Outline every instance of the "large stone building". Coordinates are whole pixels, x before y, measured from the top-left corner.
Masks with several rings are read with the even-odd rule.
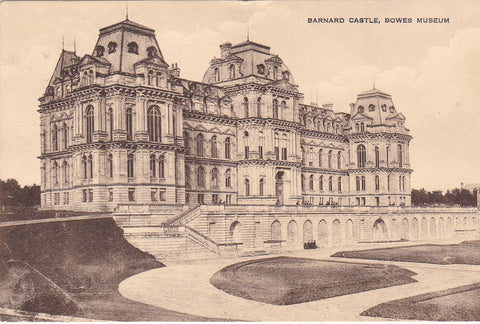
[[[144,216],[135,217],[138,226],[168,225],[184,226],[187,222],[205,220],[198,228],[168,229],[206,246],[206,240],[232,242],[239,239],[235,227],[243,222],[238,217],[248,209],[259,210],[250,214],[252,229],[244,230],[254,236],[246,246],[273,244],[283,238],[264,233],[280,230],[280,225],[269,224],[281,215],[292,217],[288,209],[316,211],[319,218],[328,208],[350,208],[350,214],[370,207],[379,212],[384,208],[410,207],[410,179],[409,144],[411,137],[405,125],[405,118],[395,107],[390,95],[375,88],[360,94],[347,112],[336,112],[330,103],[320,106],[303,103],[303,96],[294,82],[293,74],[278,55],[271,53],[270,47],[247,40],[237,45],[227,43],[220,45],[220,57],[212,59],[202,82],[183,79],[176,64],[167,64],[152,29],[127,20],[101,29],[91,55],[78,56],[73,52],[63,50],[44,95],[40,98],[41,132],[42,208],[113,212],[126,216],[130,225],[135,212]],[[387,220],[375,223],[379,215],[369,212],[372,224],[365,225],[366,217],[350,217],[339,222],[348,226],[347,232],[365,227],[364,240],[375,228],[390,238],[400,237],[400,233],[387,235]],[[213,229],[223,216],[222,230]],[[307,231],[319,231],[319,221]],[[319,239],[313,233],[303,240]],[[231,237],[220,239],[227,231]]]

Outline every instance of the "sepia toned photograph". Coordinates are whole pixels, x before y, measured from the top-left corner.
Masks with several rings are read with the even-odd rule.
[[[0,321],[232,322],[480,321],[480,2],[473,0],[446,1],[328,0],[324,1],[4,1],[0,3]]]

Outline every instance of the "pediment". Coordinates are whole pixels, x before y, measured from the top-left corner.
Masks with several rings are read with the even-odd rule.
[[[168,68],[169,66],[165,61],[158,56],[154,56],[142,60],[135,63],[134,66],[141,65],[154,65]]]
[[[363,113],[358,113],[356,114],[350,119],[355,120],[365,120],[365,119],[369,120],[373,120],[374,119],[368,116]]]
[[[406,120],[405,116],[401,113],[399,113],[391,117],[388,117],[385,119],[389,120],[391,119]]]

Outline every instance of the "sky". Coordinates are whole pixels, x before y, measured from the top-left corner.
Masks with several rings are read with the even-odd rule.
[[[184,78],[201,81],[211,59],[220,55],[218,45],[226,41],[235,44],[246,40],[248,29],[250,40],[268,45],[288,66],[296,83],[305,95],[305,102],[334,103],[334,110],[349,112],[349,103],[354,102],[358,93],[375,87],[392,95],[396,109],[407,117],[406,125],[413,137],[410,149],[413,188],[440,190],[459,187],[461,183],[480,183],[480,1],[471,0],[449,1],[344,1],[299,1],[207,2],[129,1],[128,6],[129,19],[154,29],[162,52],[168,63],[178,63]],[[62,48],[62,36],[65,50],[73,50],[75,41],[77,55],[92,54],[99,29],[125,19],[126,2],[66,1],[40,2],[8,1],[0,3],[0,179],[15,178],[23,185],[38,184],[40,179],[40,148],[38,98],[43,95]],[[308,17],[343,18],[348,22],[341,24],[307,24]],[[449,18],[449,24],[416,24],[418,17]],[[347,21],[351,18],[378,17],[381,24],[352,24]],[[412,24],[387,24],[384,18],[413,18]]]

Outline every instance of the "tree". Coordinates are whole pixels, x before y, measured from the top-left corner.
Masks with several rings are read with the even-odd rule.
[[[17,180],[12,178],[5,181],[0,180],[0,204],[6,206],[32,206],[40,204],[40,186],[35,184],[31,186],[25,186],[21,188]]]

